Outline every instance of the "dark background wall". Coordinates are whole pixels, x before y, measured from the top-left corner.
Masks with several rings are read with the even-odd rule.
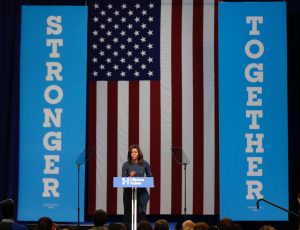
[[[19,121],[18,117],[19,111],[19,59],[20,37],[20,8],[22,4],[35,5],[83,5],[87,3],[83,0],[29,0],[25,1],[11,0],[2,0],[0,3],[0,100],[0,201],[9,197],[17,201],[18,181],[18,145],[19,141],[18,137]],[[300,68],[300,0],[287,0],[287,30],[288,52],[288,119],[289,135],[288,139],[289,143],[289,181],[290,209],[296,213],[299,208],[296,198],[297,194],[300,193],[300,133]],[[290,216],[290,223],[273,222],[272,224],[283,230],[290,229],[297,229],[296,227],[298,220]],[[262,223],[249,222],[241,223],[245,229],[257,229]],[[171,217],[174,222],[177,218]],[[276,178],[276,171],[274,175]]]

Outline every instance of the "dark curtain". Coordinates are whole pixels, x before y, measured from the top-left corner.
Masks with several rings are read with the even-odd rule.
[[[18,183],[18,145],[19,141],[18,132],[19,122],[18,118],[19,110],[19,59],[20,23],[20,9],[18,1],[2,1],[0,9],[0,75],[1,79],[0,86],[0,161],[0,200],[8,198],[12,198],[17,201]]]
[[[300,206],[297,201],[297,194],[300,193],[300,138],[299,140],[300,134],[299,132],[300,128],[300,57],[300,28],[299,24],[300,20],[300,0],[289,0],[287,6],[288,13],[287,22],[288,51],[288,109],[289,138],[288,136],[289,145],[289,209],[298,214],[300,210]],[[300,219],[290,215],[290,223],[291,229],[297,230],[300,223]]]

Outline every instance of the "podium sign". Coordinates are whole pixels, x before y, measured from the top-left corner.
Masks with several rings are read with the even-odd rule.
[[[154,187],[154,182],[153,177],[114,177],[113,180],[113,187],[118,188],[122,187],[125,188],[134,188],[132,187],[139,188],[150,188]]]

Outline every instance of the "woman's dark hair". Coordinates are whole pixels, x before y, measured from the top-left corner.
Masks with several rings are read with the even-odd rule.
[[[128,154],[127,158],[129,163],[132,164],[132,160],[131,155],[132,149],[135,149],[133,148],[137,149],[138,153],[138,163],[139,165],[143,165],[143,154],[139,146],[140,145],[134,144],[130,146],[128,152]]]

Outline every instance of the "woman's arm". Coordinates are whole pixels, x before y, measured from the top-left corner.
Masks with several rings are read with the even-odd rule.
[[[144,161],[145,165],[145,172],[147,177],[152,177],[152,174],[149,163],[146,161]]]
[[[123,162],[122,171],[122,177],[127,177],[128,176],[126,172],[127,170],[127,162],[125,162],[124,164]]]

